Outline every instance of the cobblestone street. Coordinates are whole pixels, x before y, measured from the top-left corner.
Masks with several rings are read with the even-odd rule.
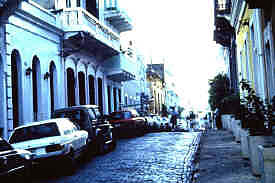
[[[78,182],[85,183],[140,183],[144,182],[161,183],[169,183],[184,182],[184,167],[186,167],[185,161],[190,161],[190,157],[194,153],[192,149],[194,141],[198,140],[198,133],[168,132],[163,132],[161,133],[157,133],[147,134],[142,137],[127,139],[123,139],[119,140],[116,150],[103,156],[98,156],[94,158],[89,162],[85,164],[81,164],[76,173],[72,176],[66,176],[59,174],[60,169],[48,169],[42,172],[36,173],[34,179],[34,183],[74,183]]]

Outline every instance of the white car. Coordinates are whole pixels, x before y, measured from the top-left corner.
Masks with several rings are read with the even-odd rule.
[[[33,162],[46,162],[43,160],[62,160],[66,162],[66,167],[72,174],[75,169],[75,160],[80,157],[86,148],[87,141],[88,137],[88,132],[81,130],[76,126],[70,120],[66,118],[60,118],[58,119],[52,119],[40,122],[36,122],[16,128],[13,132],[9,140],[9,142],[14,148],[19,149],[24,149],[29,151],[33,153]]]

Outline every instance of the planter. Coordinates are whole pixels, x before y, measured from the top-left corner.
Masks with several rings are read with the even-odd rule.
[[[249,159],[249,154],[248,139],[248,131],[244,129],[240,128],[239,132],[240,130],[241,142],[241,154],[244,159]]]
[[[248,136],[248,140],[249,154],[251,166],[252,174],[255,176],[261,176],[262,172],[260,166],[261,168],[260,162],[261,162],[259,154],[258,146],[261,145],[266,145],[271,144],[272,140],[272,136]]]
[[[241,133],[240,135],[241,131],[240,133],[241,127],[241,121],[239,120],[235,120],[235,141],[238,143],[240,143],[241,139]]]
[[[225,129],[229,128],[227,126],[227,124],[229,119],[229,115],[225,114],[224,113],[221,117],[222,123],[222,127]]]
[[[274,183],[275,181],[275,149],[274,145],[272,146],[263,145],[259,145],[258,147],[259,153],[259,157],[261,161],[261,167],[260,165],[262,175],[261,179],[262,179],[261,183]]]

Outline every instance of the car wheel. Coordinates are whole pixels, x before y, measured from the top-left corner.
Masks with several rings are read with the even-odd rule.
[[[66,173],[69,175],[73,175],[75,173],[76,169],[76,161],[75,157],[74,152],[72,149],[69,154],[67,156],[65,161],[66,161],[65,163],[66,167],[65,165],[66,169]]]
[[[92,145],[92,144],[87,142],[86,145],[83,155],[83,158],[82,158],[84,162],[86,162],[90,161],[95,154],[94,149]]]
[[[113,151],[116,147],[117,143],[117,139],[116,135],[112,133],[112,143],[111,141],[109,151]]]
[[[104,142],[103,137],[100,136],[97,143],[97,153],[98,155],[102,155],[106,153],[106,144]]]
[[[31,175],[32,171],[32,163],[33,162],[30,161],[26,162],[24,172],[24,178],[23,183],[31,183],[32,181],[32,173]]]

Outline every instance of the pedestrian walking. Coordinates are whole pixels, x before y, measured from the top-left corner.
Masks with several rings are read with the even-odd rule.
[[[177,115],[178,115],[176,111],[175,112],[175,108],[172,108],[173,110],[171,114],[171,118],[170,121],[172,124],[172,129],[175,129],[177,124]]]

